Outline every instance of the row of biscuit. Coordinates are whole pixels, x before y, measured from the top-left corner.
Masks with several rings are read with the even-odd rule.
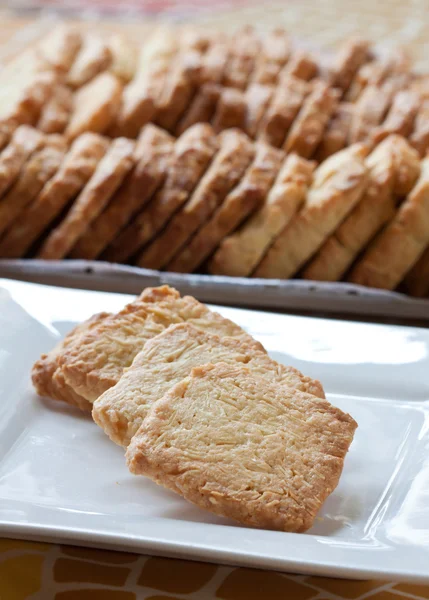
[[[62,135],[45,135],[27,126],[20,126],[0,156],[0,258],[36,257],[46,259],[100,259],[112,262],[129,262],[145,268],[188,273],[206,269],[210,274],[285,279],[295,276],[324,281],[345,280],[373,287],[395,289],[407,276],[408,292],[418,295],[428,294],[427,251],[429,244],[429,158],[421,160],[415,149],[401,136],[391,134],[373,149],[356,143],[324,160],[319,166],[297,155],[251,139],[236,128],[216,134],[208,123],[190,126],[177,140],[160,128],[150,124],[143,128],[137,142],[122,137],[111,140],[93,133],[81,134],[68,149]]]
[[[310,527],[324,501],[337,485],[357,424],[351,417],[329,403],[320,382],[271,359],[262,345],[237,325],[189,296],[181,297],[175,289],[164,287],[144,290],[140,296],[116,314],[102,313],[77,326],[52,350],[40,358],[33,367],[32,380],[38,393],[92,412],[93,419],[114,442],[125,448],[128,467],[132,473],[147,476],[201,507],[249,526],[300,532]]]
[[[104,40],[94,33],[82,34],[72,29],[60,27],[1,71],[2,91],[0,105],[0,146],[6,142],[18,123],[32,124],[46,133],[64,133],[69,140],[86,131],[135,138],[146,123],[153,122],[177,136],[197,122],[210,122],[217,132],[237,126],[251,137],[319,161],[349,144],[361,141],[379,142],[391,132],[407,136],[423,157],[429,144],[428,77],[414,74],[409,60],[401,51],[379,57],[366,41],[349,39],[332,59],[295,49],[284,31],[279,29],[262,38],[247,27],[232,37],[186,29],[182,31],[161,27],[140,47],[116,35]]]

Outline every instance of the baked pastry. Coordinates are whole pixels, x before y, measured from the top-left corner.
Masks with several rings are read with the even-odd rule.
[[[100,395],[119,381],[124,369],[130,366],[135,357],[141,350],[147,340],[157,335],[172,324],[184,322],[189,322],[199,328],[221,336],[235,337],[243,341],[248,341],[253,339],[237,325],[210,310],[191,296],[181,297],[177,291],[167,286],[156,288],[148,288],[132,303],[116,314],[109,316],[88,328],[82,335],[72,337],[65,348],[55,352],[56,361],[66,386],[74,393],[93,403]]]
[[[279,234],[255,271],[253,276],[267,278],[287,278],[292,276],[314,255],[324,242],[359,201],[367,187],[368,175],[364,160],[367,150],[363,145],[354,145],[332,156],[316,169],[312,185],[309,191],[305,205],[300,211]]]
[[[155,191],[162,183],[165,176],[166,166],[173,150],[173,139],[167,132],[149,123],[142,130],[135,147],[134,156],[136,164],[133,170],[129,172],[126,178],[105,209],[89,226],[73,248],[70,254],[71,258],[94,259],[110,244],[117,234],[128,222],[150,199]]]
[[[192,272],[212,254],[223,238],[239,226],[251,213],[262,205],[278,173],[284,154],[283,152],[259,141],[256,145],[254,158],[238,185],[227,195],[225,199],[209,220],[199,230],[196,234],[168,266],[168,270],[180,272]]]
[[[421,174],[417,183],[388,225],[375,239],[352,270],[348,280],[352,282],[373,287],[394,290],[407,273],[418,260],[429,244],[429,159],[425,158],[421,164]]]
[[[240,180],[253,157],[254,151],[253,145],[244,134],[236,130],[228,130],[219,136],[219,150],[188,201],[179,212],[175,214],[164,230],[143,252],[138,259],[138,264],[143,267],[157,269],[165,267],[193,236],[199,227],[203,225],[225,198],[230,191]]]
[[[34,152],[42,145],[44,138],[39,131],[27,126],[23,125],[16,129],[6,146],[0,154],[0,197],[14,184],[18,177],[23,166],[31,155]]]
[[[55,88],[51,97],[43,109],[37,124],[37,129],[45,133],[63,133],[71,117],[73,111],[74,103],[73,93],[66,85],[58,84]]]
[[[108,146],[107,140],[96,134],[86,133],[76,139],[54,176],[48,181],[42,190],[17,219],[0,242],[0,257],[17,258],[22,257],[48,226],[82,190],[94,173]]]
[[[315,164],[292,154],[287,156],[276,179],[261,208],[254,213],[237,231],[223,239],[208,266],[210,273],[220,275],[239,276],[243,277],[250,276],[274,240],[289,222],[304,202],[312,179]]]
[[[67,74],[67,84],[73,88],[78,88],[89,82],[97,75],[110,67],[112,60],[112,54],[109,47],[100,36],[91,33],[84,36],[82,45],[76,57]]]
[[[337,484],[357,425],[351,417],[323,400],[311,395],[296,391],[256,375],[247,366],[219,363],[198,367],[154,404],[127,450],[127,463],[132,473],[147,476],[204,509],[236,520],[245,525],[287,531],[302,532],[311,527],[319,509]]]
[[[4,234],[7,230],[37,196],[42,190],[44,186],[55,174],[60,166],[66,151],[66,146],[65,141],[62,137],[55,135],[44,137],[39,148],[31,155],[23,166],[16,182],[0,200],[0,235]]]
[[[172,386],[191,374],[192,368],[205,364],[209,359],[211,363],[245,364],[252,372],[264,379],[277,382],[291,389],[304,391],[322,398],[324,393],[320,382],[305,377],[296,369],[282,365],[270,359],[259,343],[253,340],[247,342],[230,337],[220,337],[197,328],[188,322],[170,326],[166,330],[147,342],[115,386],[109,389],[94,402],[92,415],[95,421],[109,436],[115,443],[126,447],[139,428],[152,405],[164,396]]]
[[[341,102],[336,108],[330,120],[327,124],[321,141],[315,154],[315,158],[318,162],[322,162],[335,153],[343,149],[347,144],[351,122],[352,120],[354,107],[352,103],[345,102]]]
[[[66,216],[62,221],[49,235],[38,253],[39,258],[50,259],[60,259],[67,255],[77,241],[84,233],[89,225],[102,211],[111,197],[118,188],[134,164],[134,142],[123,138],[118,138],[113,141],[98,165],[94,173],[71,207]]]

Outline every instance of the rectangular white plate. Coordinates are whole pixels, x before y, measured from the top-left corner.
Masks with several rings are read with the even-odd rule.
[[[38,398],[31,388],[30,371],[33,362],[76,324],[97,311],[118,311],[131,297],[117,294],[65,289],[0,279],[0,535],[79,544],[297,572],[361,578],[382,577],[429,582],[429,330],[415,328],[336,321],[218,307],[218,311],[237,322],[264,344],[272,357],[323,381],[329,400],[354,416],[359,425],[339,486],[325,504],[314,527],[306,534],[290,534],[245,528],[201,510],[142,477],[132,477],[126,469],[122,449],[114,445],[89,418],[63,404]]]

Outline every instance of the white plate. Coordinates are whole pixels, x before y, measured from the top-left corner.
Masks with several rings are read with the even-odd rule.
[[[117,294],[72,290],[0,279],[0,482],[0,535],[88,545],[297,572],[364,578],[385,577],[429,582],[429,330],[326,320],[217,307],[222,314],[236,321],[264,344],[272,356],[322,380],[330,401],[353,415],[359,425],[339,486],[325,504],[314,527],[306,534],[290,534],[245,528],[201,510],[142,477],[132,477],[126,469],[122,449],[114,445],[90,419],[63,404],[38,398],[32,390],[29,375],[32,363],[76,323],[101,310],[116,311],[131,297]]]

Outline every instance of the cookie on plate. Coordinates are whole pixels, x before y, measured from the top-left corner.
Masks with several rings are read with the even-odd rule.
[[[302,532],[310,528],[322,504],[338,484],[346,456],[357,426],[352,417],[319,398],[287,387],[259,376],[246,366],[219,363],[198,367],[154,404],[127,450],[127,463],[132,473],[144,475],[181,495],[198,506],[220,515],[235,519],[244,525],[285,531]]]
[[[246,365],[253,373],[291,388],[307,392],[323,398],[324,392],[320,382],[304,376],[296,369],[282,365],[270,359],[259,343],[255,341],[244,341],[229,337],[220,337],[197,328],[188,322],[170,326],[170,327],[154,338],[148,341],[116,385],[108,390],[96,400],[93,406],[93,418],[115,443],[127,447],[146,416],[151,406],[165,394],[174,385],[189,375],[192,369],[208,362],[214,363],[223,362],[230,364],[241,363]]]

